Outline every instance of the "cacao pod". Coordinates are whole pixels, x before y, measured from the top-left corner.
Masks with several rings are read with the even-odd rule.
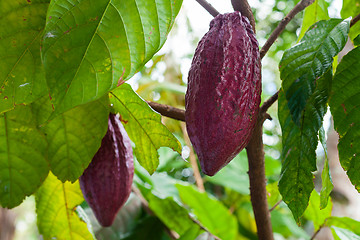
[[[133,154],[130,140],[120,120],[113,114],[109,114],[108,129],[106,134],[102,140],[101,146],[93,158],[88,167],[80,178],[80,186],[86,201],[93,211],[99,223],[104,227],[111,226],[117,213],[127,200],[130,194],[134,171]]]
[[[186,106],[185,118],[188,134],[199,159],[202,170],[205,174],[212,176],[233,159],[248,143],[256,122],[261,98],[261,64],[258,44],[248,19],[237,12],[217,15],[211,22],[209,30],[200,41],[196,49],[188,76],[188,85],[185,98]]]

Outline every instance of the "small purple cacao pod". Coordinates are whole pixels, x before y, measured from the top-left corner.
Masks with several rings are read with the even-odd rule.
[[[202,170],[205,174],[212,176],[231,161],[248,143],[256,123],[261,97],[261,64],[258,44],[248,19],[237,12],[220,14],[211,21],[209,30],[200,41],[196,49],[188,77],[188,86],[185,99],[186,105],[185,117],[188,134],[199,159]]]
[[[109,114],[108,129],[106,134],[102,140],[101,146],[93,158],[90,164],[83,174],[80,178],[80,186],[86,201],[93,211],[99,223],[104,227],[111,226],[117,213],[127,200],[130,194],[134,171],[133,154],[130,140],[120,120],[113,114]]]

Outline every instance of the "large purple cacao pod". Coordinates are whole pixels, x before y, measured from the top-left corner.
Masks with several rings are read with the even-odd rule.
[[[186,94],[186,110],[185,115],[187,130],[191,141],[198,156],[202,170],[206,174],[212,176],[233,159],[248,143],[256,122],[261,98],[261,65],[258,44],[248,19],[237,12],[217,15],[211,22],[209,30],[200,41],[196,49],[188,77],[188,86]]]
[[[102,140],[101,146],[93,158],[91,163],[80,178],[80,186],[86,201],[93,211],[99,223],[103,226],[111,226],[117,213],[127,200],[130,194],[134,171],[133,158],[133,154],[130,140],[120,120],[113,114],[109,114],[108,129],[106,134]]]

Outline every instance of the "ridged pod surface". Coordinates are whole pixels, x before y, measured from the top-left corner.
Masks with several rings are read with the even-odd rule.
[[[258,44],[248,19],[237,12],[217,15],[211,22],[209,31],[203,37],[197,46],[188,77],[188,86],[185,99],[186,105],[185,117],[188,134],[196,152],[203,172],[208,175],[212,176],[233,159],[248,143],[256,122],[261,98],[261,65]]]
[[[133,154],[130,140],[120,120],[113,114],[109,114],[108,129],[106,134],[102,140],[101,146],[89,165],[80,178],[80,186],[86,201],[93,211],[99,223],[105,227],[112,225],[115,217],[120,208],[125,204],[130,194],[134,171]]]

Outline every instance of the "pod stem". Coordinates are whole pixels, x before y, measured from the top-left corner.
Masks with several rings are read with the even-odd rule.
[[[267,117],[265,112],[260,111],[256,125],[253,131],[251,139],[246,148],[247,152],[249,168],[250,191],[251,201],[257,227],[257,232],[259,240],[274,240],[273,235],[270,214],[268,207],[266,187],[265,164],[265,156],[262,137],[263,131],[262,129],[263,123]]]

